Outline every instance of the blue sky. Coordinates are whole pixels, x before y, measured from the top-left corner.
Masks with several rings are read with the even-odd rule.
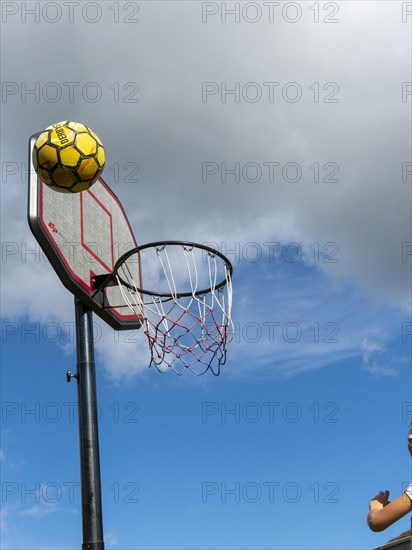
[[[107,548],[292,548],[372,548],[409,528],[407,518],[380,535],[369,532],[365,522],[368,500],[379,490],[389,488],[393,496],[399,496],[410,477],[410,460],[406,447],[407,428],[412,416],[409,342],[402,343],[399,330],[406,317],[387,308],[377,311],[369,302],[370,314],[375,313],[377,325],[390,321],[394,329],[380,351],[364,345],[364,353],[342,350],[343,359],[327,362],[352,332],[355,316],[350,322],[341,296],[332,295],[323,315],[316,318],[321,325],[332,320],[339,328],[335,338],[339,343],[312,342],[308,334],[295,344],[276,337],[256,342],[254,333],[245,332],[241,343],[231,342],[228,362],[220,377],[171,376],[150,370],[127,384],[109,379],[97,360],[104,522]],[[77,548],[81,537],[76,398],[76,385],[65,383],[65,370],[74,370],[75,354],[62,350],[71,336],[63,332],[59,342],[53,342],[57,333],[26,319],[3,326],[2,387],[2,491],[4,522],[3,548]],[[235,296],[250,286],[249,266],[237,266]],[[269,321],[305,325],[316,317],[289,317],[273,314]],[[294,287],[313,276],[309,267],[295,265]],[[251,323],[246,315],[237,317],[235,308],[235,322]],[[136,343],[126,343],[130,354],[136,353]],[[361,324],[364,313],[360,312],[356,325]],[[263,320],[253,321],[264,330]],[[129,333],[119,333],[120,340],[127,338]],[[350,290],[343,293],[350,304]],[[360,337],[369,334],[365,327]],[[276,265],[280,273],[285,265]],[[239,366],[246,370],[239,376]],[[98,356],[99,337],[95,344]]]
[[[376,547],[408,528],[408,517],[381,534],[370,533],[366,524],[369,499],[385,488],[396,498],[411,479],[411,465],[405,442],[412,413],[411,372],[411,109],[410,14],[408,2],[280,3],[272,15],[265,3],[165,2],[103,2],[69,12],[66,3],[8,3],[2,19],[1,186],[1,400],[2,547],[8,550],[71,550],[81,545],[78,438],[75,383],[66,384],[65,370],[75,371],[74,302],[42,255],[27,226],[27,137],[62,119],[83,122],[97,132],[105,145],[107,163],[104,177],[124,205],[139,244],[169,238],[215,244],[234,264],[234,336],[221,377],[161,374],[147,368],[150,356],[142,333],[114,333],[95,317],[105,542],[108,549],[221,549],[360,550]],[[257,5],[263,16],[251,22]]]

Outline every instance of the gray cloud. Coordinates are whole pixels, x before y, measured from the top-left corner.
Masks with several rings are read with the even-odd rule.
[[[411,257],[402,260],[402,243],[411,241],[411,177],[402,183],[402,163],[410,162],[410,95],[402,103],[402,83],[410,80],[410,31],[403,21],[399,4],[339,3],[338,24],[313,23],[314,14],[302,3],[302,18],[296,23],[289,23],[277,13],[274,24],[265,16],[254,25],[246,21],[222,23],[220,13],[202,22],[202,3],[188,2],[140,3],[137,24],[113,23],[114,14],[103,7],[102,19],[94,24],[80,20],[74,25],[63,19],[59,24],[24,22],[17,16],[10,17],[4,26],[3,81],[17,83],[19,92],[3,101],[2,162],[25,162],[27,136],[60,119],[84,120],[102,137],[107,151],[106,179],[124,204],[140,243],[167,237],[240,244],[269,241],[313,243],[339,243],[339,263],[317,265],[336,284],[343,280],[353,282],[377,302],[407,309],[410,304]],[[28,309],[32,316],[41,316],[51,304],[56,304],[61,286],[43,264],[29,274],[27,266],[16,260],[3,265],[6,315],[18,314]],[[2,184],[2,240],[25,242],[29,234],[25,221],[26,189],[18,174]],[[54,103],[21,99],[21,89],[38,83],[43,94],[46,82],[58,82],[63,98]],[[103,93],[100,102],[87,102],[80,93],[86,83],[96,82]],[[241,180],[222,182],[222,162],[233,168],[239,162]],[[260,181],[245,181],[242,172],[250,161],[263,170]],[[292,182],[282,176],[282,169],[290,162],[303,171],[300,181]],[[138,184],[124,181],[129,171],[122,168],[127,162],[138,165]],[[215,163],[220,172],[202,182],[202,163]],[[220,99],[223,87],[232,88],[239,82],[239,103],[228,94],[225,104]],[[337,184],[321,181],[330,173],[328,162],[338,166]],[[203,82],[216,83],[218,93],[202,98]],[[71,103],[64,82],[79,82]],[[275,181],[270,182],[267,163],[278,162]],[[138,103],[125,103],[134,86],[136,82]],[[284,98],[297,90],[302,92],[301,100],[293,103]],[[255,103],[244,98],[257,90],[263,94]],[[314,182],[315,163],[319,163],[319,183]],[[13,306],[9,299],[19,287],[19,294]],[[117,183],[114,164],[121,167]],[[331,95],[338,103],[323,103]],[[47,294],[41,291],[47,280]],[[267,82],[280,82],[271,88]]]

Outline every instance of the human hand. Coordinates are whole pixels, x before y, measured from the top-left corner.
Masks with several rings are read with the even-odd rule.
[[[369,508],[371,511],[383,509],[381,508],[385,507],[388,503],[389,505],[389,496],[390,492],[388,490],[384,491],[380,491],[376,496],[371,499],[369,504]]]

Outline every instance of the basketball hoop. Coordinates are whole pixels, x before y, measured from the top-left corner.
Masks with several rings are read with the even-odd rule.
[[[104,550],[98,427],[98,413],[94,356],[93,312],[116,330],[144,329],[151,352],[150,366],[154,365],[159,371],[173,370],[180,376],[187,369],[199,376],[210,369],[217,376],[226,360],[226,346],[233,334],[231,317],[232,299],[232,265],[223,254],[205,245],[178,241],[164,241],[138,246],[125,212],[119,200],[101,177],[91,187],[81,191],[76,183],[66,189],[69,193],[58,192],[41,180],[34,167],[39,168],[37,156],[33,157],[33,152],[38,145],[38,154],[46,148],[37,141],[43,133],[31,136],[29,142],[29,165],[28,221],[34,236],[63,284],[75,297],[77,373],[66,372],[66,380],[76,379],[79,413],[80,473],[83,541],[82,549]],[[156,290],[143,289],[142,273]],[[62,162],[60,149],[52,149],[57,160]],[[97,153],[98,164],[102,167],[99,157],[102,146]],[[50,177],[52,182],[57,172],[59,166]],[[101,141],[92,134],[89,140]]]
[[[111,275],[95,278],[94,298],[99,297],[104,302],[105,289],[117,284],[124,301],[133,314],[143,320],[151,352],[151,365],[162,372],[171,368],[180,376],[187,368],[199,376],[210,369],[214,375],[219,375],[221,366],[226,362],[226,346],[233,334],[231,317],[232,297],[232,265],[222,253],[210,247],[192,242],[178,241],[160,241],[146,244],[129,250],[118,259]],[[133,276],[133,266],[140,263],[143,273],[142,280],[149,276],[157,287],[157,291],[140,288]]]

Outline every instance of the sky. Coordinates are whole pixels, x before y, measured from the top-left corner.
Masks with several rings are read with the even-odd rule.
[[[389,489],[395,499],[412,479],[406,436],[412,417],[411,370],[412,161],[411,156],[411,3],[378,1],[338,2],[84,2],[2,2],[1,65],[1,323],[1,546],[6,550],[72,550],[82,542],[76,385],[65,382],[65,372],[76,368],[73,298],[60,282],[32,236],[27,223],[27,143],[29,136],[58,121],[71,120],[88,124],[104,142],[107,159],[104,178],[122,202],[139,243],[167,239],[182,239],[212,244],[233,262],[234,335],[220,376],[164,373],[148,368],[149,354],[144,335],[137,331],[116,333],[95,316],[95,343],[105,544],[107,549],[360,550],[377,547],[409,528],[407,516],[383,533],[371,533],[365,523],[369,500],[380,490]]]

